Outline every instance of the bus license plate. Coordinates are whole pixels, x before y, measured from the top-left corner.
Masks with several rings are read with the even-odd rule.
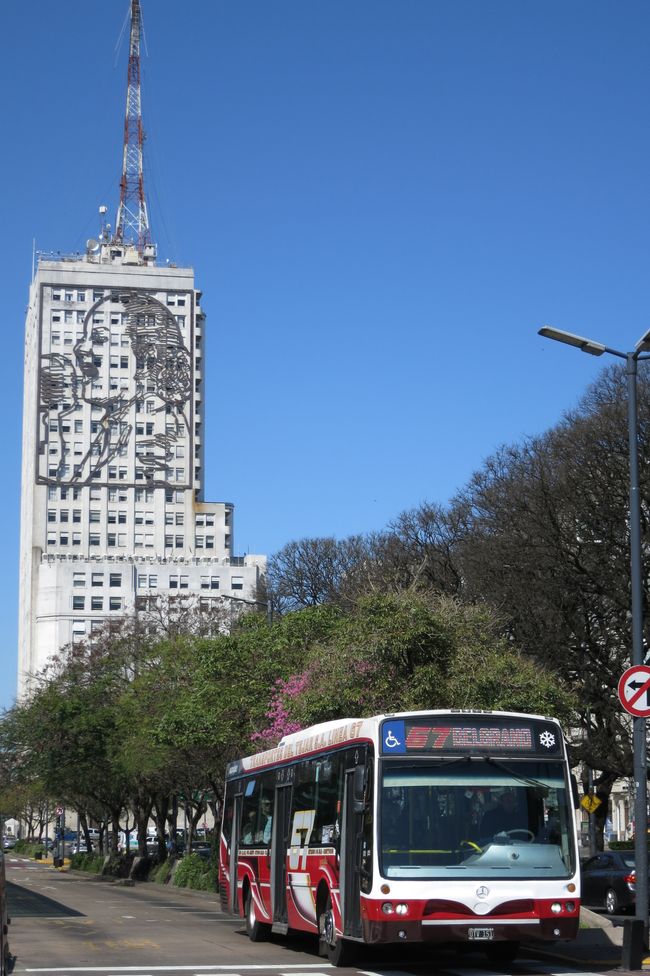
[[[478,941],[490,941],[494,939],[494,928],[485,927],[481,928],[473,927],[474,928],[469,928],[468,933],[469,940]]]

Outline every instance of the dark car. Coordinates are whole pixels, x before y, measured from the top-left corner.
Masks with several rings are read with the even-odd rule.
[[[603,908],[610,914],[630,910],[635,904],[635,870],[634,851],[606,851],[589,858],[582,866],[581,872],[582,880],[582,903],[589,907]]]

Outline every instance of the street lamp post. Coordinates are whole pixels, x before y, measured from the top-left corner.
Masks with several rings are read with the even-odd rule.
[[[650,351],[650,329],[639,341],[632,352],[622,352],[595,341],[550,327],[539,329],[539,335],[573,346],[590,355],[600,356],[606,353],[626,361],[629,458],[629,501],[632,639],[632,665],[644,665],[643,632],[641,522],[639,483],[637,396],[637,361],[650,358],[642,353]],[[636,882],[636,918],[642,921],[647,943],[648,908],[647,770],[645,718],[633,717],[633,773],[635,784],[635,860]]]

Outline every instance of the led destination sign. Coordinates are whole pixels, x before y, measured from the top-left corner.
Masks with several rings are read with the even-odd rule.
[[[386,720],[382,727],[382,751],[384,755],[393,754],[440,753],[456,755],[484,755],[488,754],[534,756],[556,756],[562,754],[562,740],[558,727],[551,723],[538,720],[531,720],[525,723],[520,720],[494,719],[466,719],[454,716],[432,716],[428,720],[426,716],[417,720]]]

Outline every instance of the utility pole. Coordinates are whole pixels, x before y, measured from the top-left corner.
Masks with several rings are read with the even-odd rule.
[[[148,215],[144,192],[143,157],[144,129],[142,124],[140,70],[140,40],[142,29],[141,13],[139,0],[131,0],[131,19],[125,118],[122,173],[120,183],[120,199],[116,221],[115,242],[135,244],[140,254],[151,242]]]

